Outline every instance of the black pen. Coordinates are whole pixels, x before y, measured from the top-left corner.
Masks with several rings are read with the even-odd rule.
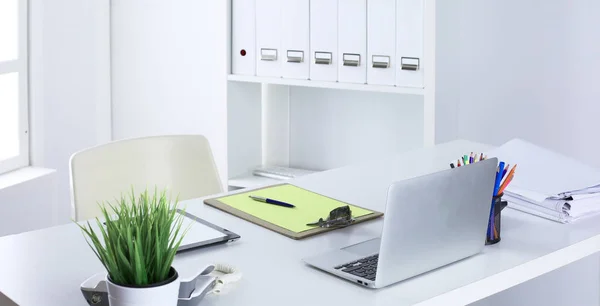
[[[250,198],[256,201],[284,207],[292,208],[296,207],[294,205],[284,202],[272,199],[257,196],[249,195]]]

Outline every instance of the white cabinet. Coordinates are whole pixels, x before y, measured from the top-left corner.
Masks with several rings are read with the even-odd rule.
[[[425,0],[231,0],[231,47],[231,74],[293,79],[390,86],[410,88],[424,88],[425,52]]]
[[[366,13],[367,4],[367,0],[345,0],[339,2],[338,9],[338,52],[340,59],[338,62],[338,82],[358,83],[362,84],[366,83],[366,71],[367,63],[366,59],[367,49],[367,11]]]
[[[256,0],[255,10],[256,36],[256,76],[281,77],[281,69],[282,53],[280,49],[281,45],[281,9],[282,1],[278,0]],[[245,14],[252,14],[252,11],[246,11]]]
[[[337,39],[333,39],[338,37],[338,0],[311,0],[310,5],[310,77],[311,80],[324,81],[337,81],[338,49]]]
[[[310,35],[309,26],[309,0],[288,0],[283,2],[281,9],[282,14],[281,23],[281,37],[282,65],[282,78],[309,79],[309,39]]]
[[[367,83],[370,84],[395,86],[396,82],[395,78],[396,60],[396,0],[369,0],[367,10],[368,14],[367,33],[368,42],[367,75]]]
[[[448,82],[436,83],[440,71],[445,79],[451,80],[453,63],[436,66],[436,53],[453,49],[445,44],[458,34],[444,32],[444,39],[437,39],[436,28],[448,32],[456,20],[436,17],[436,0],[245,0],[245,14],[255,15],[231,21],[231,43],[227,106],[228,118],[228,176],[237,187],[257,182],[250,174],[252,169],[259,166],[284,166],[323,170],[362,158],[367,159],[380,154],[389,154],[435,143],[436,130],[450,131],[452,108],[456,95],[446,94],[455,88]],[[255,26],[255,74],[250,73],[252,66],[238,56],[242,45],[251,45],[253,17]],[[239,18],[241,9],[235,6],[237,0],[230,0],[231,19]],[[445,110],[445,119],[436,121],[436,103],[438,99],[442,102],[440,110]],[[444,96],[436,96],[440,87],[444,88]],[[243,40],[235,31],[244,31]]]
[[[396,57],[399,62],[396,68],[396,86],[415,87],[423,87],[424,65],[423,51],[424,39],[423,41],[424,25],[423,13],[425,0],[396,0]]]
[[[256,75],[256,34],[255,14],[247,13],[255,11],[255,0],[232,0],[232,33],[231,42],[232,50],[231,54],[232,70],[232,74],[245,75]]]

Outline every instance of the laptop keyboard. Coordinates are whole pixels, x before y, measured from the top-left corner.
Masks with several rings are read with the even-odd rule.
[[[334,268],[344,272],[360,277],[373,281],[375,280],[376,276],[377,267],[378,261],[378,254],[371,256],[354,261],[343,265],[337,266]]]

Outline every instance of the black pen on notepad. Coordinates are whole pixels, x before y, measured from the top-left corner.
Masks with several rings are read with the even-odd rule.
[[[284,202],[268,198],[250,195],[249,196],[252,200],[269,204],[281,206],[283,207],[294,208],[295,206],[291,204]]]

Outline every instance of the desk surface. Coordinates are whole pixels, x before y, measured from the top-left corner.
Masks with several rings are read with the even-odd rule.
[[[600,251],[600,223],[596,217],[573,224],[563,225],[511,210],[503,211],[502,241],[498,244],[486,247],[482,253],[453,264],[380,290],[363,288],[306,266],[301,259],[319,252],[348,245],[379,236],[383,220],[379,219],[299,241],[293,240],[205,205],[199,200],[186,201],[188,211],[211,222],[240,234],[243,239],[231,244],[189,252],[177,256],[174,265],[182,276],[189,276],[209,263],[228,263],[239,267],[244,273],[242,280],[230,287],[226,294],[207,297],[202,305],[281,305],[281,301],[290,306],[325,305],[464,305],[481,299]],[[73,223],[61,226],[0,238],[0,290],[20,305],[86,305],[79,290],[80,283],[88,277],[103,270],[101,265],[88,248],[80,231]],[[466,152],[490,150],[488,146],[464,141],[456,141],[450,143],[411,152],[392,158],[345,167],[315,174],[292,181],[296,185],[351,203],[381,211],[385,209],[386,191],[391,182],[424,174],[447,168],[449,160]]]

